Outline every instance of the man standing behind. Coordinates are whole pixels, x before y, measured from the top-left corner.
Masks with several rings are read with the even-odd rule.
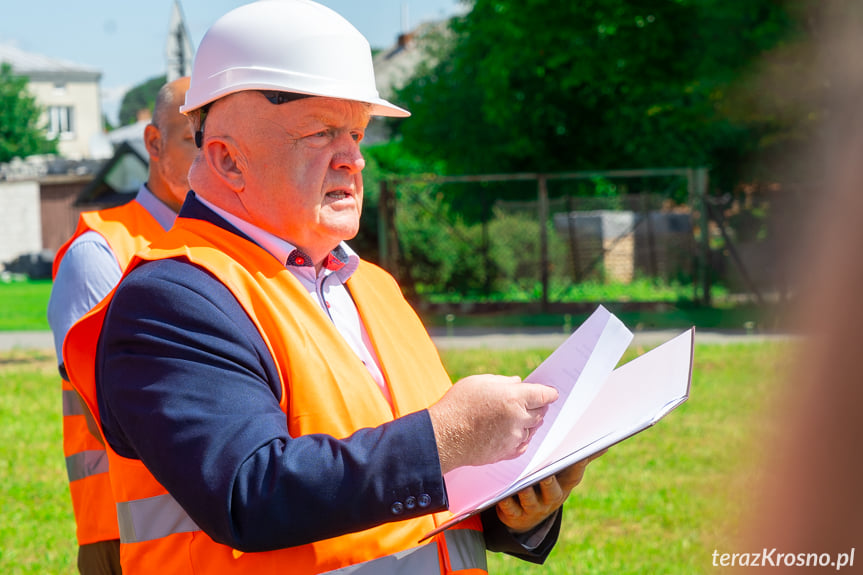
[[[117,515],[108,480],[106,455],[102,444],[88,431],[83,408],[66,375],[61,352],[66,333],[71,326],[114,288],[135,252],[145,247],[156,237],[171,227],[188,190],[188,170],[197,152],[190,123],[179,111],[189,84],[189,78],[181,78],[161,87],[158,94],[151,123],[145,127],[144,139],[150,160],[148,180],[141,188],[133,200],[121,206],[82,214],[75,233],[58,251],[53,268],[54,282],[48,306],[48,318],[53,334],[60,372],[62,377],[64,450],[79,543],[78,568],[83,575],[120,573]]]

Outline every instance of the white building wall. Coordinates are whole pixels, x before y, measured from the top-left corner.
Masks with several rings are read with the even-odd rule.
[[[64,106],[72,109],[71,130],[66,129],[68,125],[67,118],[63,118],[65,133],[58,141],[58,154],[70,160],[86,159],[91,157],[91,143],[101,134],[102,126],[99,86],[101,71],[64,60],[52,58],[18,49],[15,45],[0,42],[0,61],[10,64],[14,73],[28,79],[28,89],[46,113],[42,119],[45,126],[49,126],[48,110],[53,106]]]
[[[42,236],[40,206],[40,187],[38,181],[20,181],[18,182],[0,182],[0,264],[7,263],[13,260],[18,256],[25,253],[39,252],[42,248]]]
[[[61,136],[58,142],[58,151],[61,156],[71,159],[89,158],[91,142],[102,131],[101,110],[98,82],[80,81],[31,81],[28,87],[44,111],[41,121],[44,126],[48,123],[47,110],[52,106],[70,106],[73,110],[73,133]]]

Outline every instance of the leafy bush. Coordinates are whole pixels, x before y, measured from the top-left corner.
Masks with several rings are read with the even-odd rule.
[[[414,194],[407,190],[399,204],[397,223],[402,264],[409,283],[418,292],[465,294],[483,290],[485,285],[488,271],[481,252],[478,248],[482,244],[481,227],[476,225],[468,225],[452,214],[441,193]],[[404,188],[414,187],[418,184],[413,184]]]

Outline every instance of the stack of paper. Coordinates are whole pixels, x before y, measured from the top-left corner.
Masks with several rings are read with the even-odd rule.
[[[453,519],[432,532],[429,536],[491,506],[530,485],[651,426],[688,398],[693,360],[694,327],[621,367],[614,369],[634,336],[610,311],[600,306],[574,333],[524,381],[556,387],[560,397],[549,409],[526,452],[517,458],[477,467],[460,467],[446,474],[445,479]]]

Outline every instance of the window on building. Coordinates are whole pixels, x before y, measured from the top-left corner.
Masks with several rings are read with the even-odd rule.
[[[62,139],[68,139],[74,137],[74,109],[70,106],[50,106],[48,109],[49,122],[48,127],[48,136],[52,138],[58,136]]]

